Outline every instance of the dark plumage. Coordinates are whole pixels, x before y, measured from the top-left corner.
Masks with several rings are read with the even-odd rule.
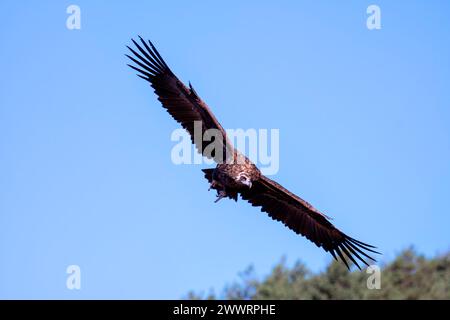
[[[359,268],[358,260],[369,266],[366,259],[374,260],[367,252],[377,253],[372,246],[348,236],[338,229],[330,222],[328,217],[316,209],[310,204],[260,173],[259,169],[246,157],[237,151],[228,140],[226,133],[209,108],[201,99],[189,83],[189,89],[174,75],[151,42],[146,42],[140,37],[140,44],[133,40],[136,49],[128,47],[134,56],[127,55],[136,65],[128,65],[138,72],[138,76],[149,82],[153,88],[163,106],[175,120],[181,124],[189,133],[198,151],[208,158],[213,158],[218,164],[215,169],[202,169],[212,189],[217,190],[218,197],[216,201],[226,197],[236,200],[239,195],[254,206],[261,207],[261,211],[266,212],[271,218],[279,221],[298,234],[302,235],[326,251],[331,253],[334,258],[340,257],[348,268],[347,257]],[[205,145],[194,136],[194,121],[200,121],[202,135],[209,129],[219,130],[222,138],[217,143],[221,152],[205,153]]]

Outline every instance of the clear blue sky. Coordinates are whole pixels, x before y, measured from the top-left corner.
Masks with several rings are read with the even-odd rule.
[[[173,70],[186,83],[189,79],[226,128],[280,128],[280,172],[273,178],[335,219],[334,223],[350,235],[379,247],[386,262],[410,244],[429,256],[447,251],[450,243],[450,82],[449,1],[347,1],[337,4],[331,1],[225,1],[77,1],[0,1],[0,289],[0,298],[181,298],[190,290],[219,289],[237,278],[237,273],[252,263],[261,277],[285,254],[289,265],[299,258],[314,271],[322,270],[332,257],[244,202],[221,201],[217,205],[200,170],[204,165],[174,166],[170,159],[170,133],[179,126],[164,112],[151,89],[126,66],[125,47],[137,33],[152,40]],[[375,3],[381,7],[382,30],[369,31],[366,27],[366,6]],[[81,266],[81,291],[66,289],[66,266],[74,264]],[[66,29],[66,7],[73,3],[81,7],[81,30]]]

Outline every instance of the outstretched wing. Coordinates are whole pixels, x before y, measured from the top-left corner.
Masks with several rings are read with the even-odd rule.
[[[179,80],[169,68],[156,49],[150,41],[146,42],[139,36],[141,44],[132,39],[136,49],[127,46],[134,56],[125,55],[135,63],[135,65],[127,65],[139,72],[137,75],[150,83],[163,106],[174,119],[181,124],[183,128],[187,130],[191,137],[192,142],[196,145],[197,150],[203,155],[209,158],[213,158],[216,162],[221,163],[225,162],[227,156],[232,155],[233,148],[226,135],[225,131],[215,117],[205,102],[202,101],[190,84],[188,88]],[[203,142],[204,135],[213,141],[215,148],[206,149],[213,152],[205,152],[205,148],[212,142],[207,141]],[[196,121],[201,132],[194,136],[194,130]],[[212,131],[207,132],[208,129],[214,129],[219,131]],[[215,139],[220,133],[220,138],[216,141]]]
[[[345,258],[349,258],[360,270],[361,269],[356,260],[362,261],[364,264],[369,265],[363,257],[376,261],[366,253],[368,252],[379,253],[373,250],[375,247],[356,240],[348,236],[336,228],[333,224],[329,222],[328,217],[321,213],[310,204],[289,191],[274,181],[262,175],[260,180],[254,182],[251,188],[240,193],[242,197],[254,206],[261,206],[261,211],[266,212],[274,219],[282,222],[288,227],[297,233],[305,237],[326,251],[331,253],[333,257],[337,260],[336,254],[340,257],[349,269],[349,266]]]

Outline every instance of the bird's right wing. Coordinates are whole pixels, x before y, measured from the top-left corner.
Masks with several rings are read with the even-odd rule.
[[[128,66],[139,72],[138,76],[149,82],[158,96],[158,99],[171,116],[190,134],[192,142],[196,145],[198,152],[207,157],[212,158],[218,163],[224,163],[228,157],[233,155],[234,149],[228,139],[225,131],[215,117],[207,105],[197,94],[190,84],[188,88],[179,80],[169,68],[156,49],[150,41],[146,42],[140,37],[141,45],[132,39],[136,49],[127,46],[134,56],[125,55],[136,64]],[[198,122],[200,131],[195,136],[195,122]],[[203,140],[214,140],[214,148],[206,148],[211,142]],[[216,142],[216,135],[221,135]]]

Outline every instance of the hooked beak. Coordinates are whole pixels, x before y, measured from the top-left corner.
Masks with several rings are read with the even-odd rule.
[[[246,180],[247,181],[243,181],[245,182],[243,183],[249,187],[249,190],[252,186],[252,182],[250,180]]]

